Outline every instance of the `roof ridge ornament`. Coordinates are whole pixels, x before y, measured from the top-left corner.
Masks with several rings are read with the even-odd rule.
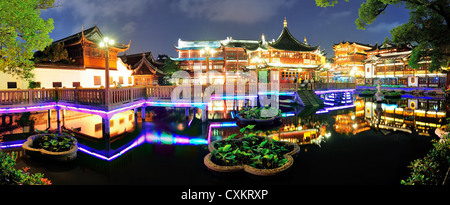
[[[286,26],[287,28],[287,21],[285,16],[283,24],[285,28]]]

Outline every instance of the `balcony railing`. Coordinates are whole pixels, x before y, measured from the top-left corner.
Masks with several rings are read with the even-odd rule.
[[[144,99],[155,99],[170,100],[172,93],[177,86],[158,86],[136,87],[112,88],[109,90],[110,94],[109,105],[105,104],[105,89],[97,88],[55,88],[51,89],[5,90],[0,90],[0,108],[5,108],[23,106],[38,105],[42,103],[53,102],[62,102],[110,108],[116,106]],[[313,83],[314,90],[345,89],[355,89],[355,83]],[[244,86],[232,84],[227,84],[223,85],[211,85],[214,86],[223,86],[222,92],[224,95],[233,89],[235,94],[249,94],[250,90],[255,91],[250,88],[249,83]],[[279,92],[296,91],[300,88],[299,84],[292,83],[290,84],[283,84],[279,85]],[[202,97],[207,87],[201,85],[201,93],[195,92],[195,86],[189,86],[192,97]],[[271,91],[271,85],[269,82],[266,86],[267,91]],[[256,87],[256,91],[262,85],[250,84]]]

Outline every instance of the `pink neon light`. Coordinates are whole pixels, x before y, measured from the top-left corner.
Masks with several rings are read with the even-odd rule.
[[[175,137],[175,143],[184,144],[188,144],[190,143],[190,139],[188,138],[179,137]]]

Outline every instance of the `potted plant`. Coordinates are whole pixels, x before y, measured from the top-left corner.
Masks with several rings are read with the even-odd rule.
[[[46,131],[28,137],[26,142],[22,146],[26,154],[32,157],[38,157],[58,161],[69,161],[75,159],[77,155],[78,147],[78,142],[72,133],[63,132],[61,133],[50,133]]]
[[[245,133],[243,137],[239,139],[233,139],[238,135],[236,134],[231,135],[225,140],[217,140],[209,144],[210,153],[205,156],[204,163],[209,169],[219,173],[233,173],[242,171],[259,176],[272,176],[280,174],[288,170],[292,165],[294,161],[294,157],[299,153],[300,149],[298,145],[290,142],[280,142],[265,136],[260,136],[254,133]],[[248,129],[252,130],[255,125],[250,125],[239,130],[243,133]]]
[[[243,126],[256,124],[257,125],[268,125],[272,124],[277,120],[281,119],[281,109],[276,110],[269,107],[269,105],[265,105],[265,106],[261,108],[259,107],[255,107],[251,108],[247,107],[241,107],[243,108],[239,111],[238,118],[238,119]],[[269,116],[273,116],[271,117],[267,117],[261,116],[261,112],[270,113]]]

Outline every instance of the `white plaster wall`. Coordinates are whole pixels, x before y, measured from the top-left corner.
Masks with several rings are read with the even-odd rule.
[[[34,74],[34,82],[41,82],[41,87],[46,88],[53,88],[53,82],[62,82],[62,86],[68,88],[73,88],[73,82],[80,82],[81,86],[85,88],[90,88],[99,87],[105,84],[105,71],[100,69],[92,69],[78,70],[46,68],[41,68],[37,67],[32,71]],[[117,70],[110,70],[110,77],[112,77],[114,81],[119,82],[119,76],[123,77],[123,82],[122,86],[128,86],[133,85],[133,82],[128,82],[130,76],[131,78],[132,70],[128,70],[124,63],[118,57],[117,64]],[[7,82],[17,82],[17,88],[24,89],[28,89],[28,83],[20,79],[17,79],[10,75],[0,72],[0,90],[7,90]],[[94,85],[94,76],[101,76],[101,85]]]

